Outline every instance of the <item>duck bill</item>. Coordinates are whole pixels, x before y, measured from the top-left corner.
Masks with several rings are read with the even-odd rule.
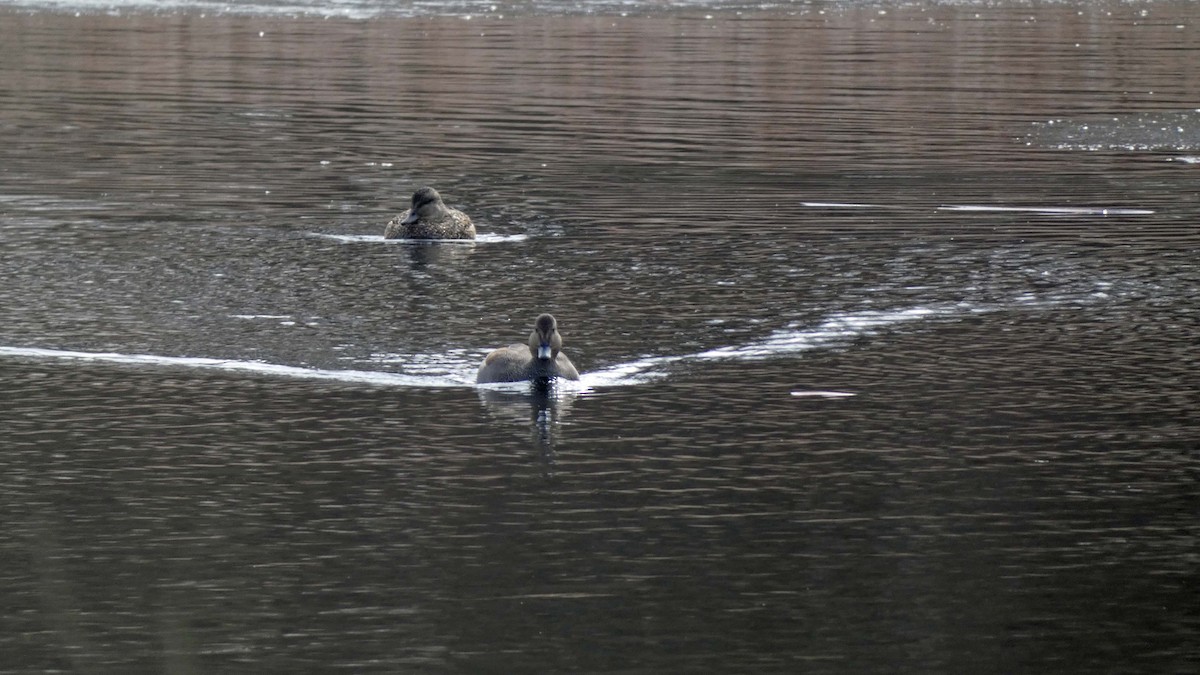
[[[540,345],[538,349],[537,355],[538,359],[543,360],[549,360],[552,355],[552,348],[548,345]]]
[[[418,220],[418,216],[415,209],[410,211],[408,215],[401,221],[401,224],[404,225],[410,224]]]

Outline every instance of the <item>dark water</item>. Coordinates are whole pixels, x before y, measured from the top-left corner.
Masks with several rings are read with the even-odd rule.
[[[1192,3],[777,5],[713,3],[578,4],[12,3],[0,15],[0,672],[837,672],[1193,672],[1200,669],[1198,383],[1200,208],[1200,16]],[[522,339],[538,311],[555,312],[584,382],[548,393],[472,386],[474,369],[488,348]],[[473,246],[383,243],[382,226],[425,183],[474,216],[482,236]]]

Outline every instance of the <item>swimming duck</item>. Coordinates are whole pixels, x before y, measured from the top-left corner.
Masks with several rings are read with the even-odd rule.
[[[578,381],[579,373],[566,355],[560,351],[562,346],[562,335],[558,332],[555,318],[549,314],[540,314],[526,344],[515,344],[494,350],[487,355],[477,374],[476,383],[517,382],[531,380],[543,382],[555,377]]]
[[[436,190],[430,187],[423,187],[413,194],[410,208],[387,223],[384,234],[385,239],[474,239],[476,234],[475,228],[469,217],[461,211],[447,207]]]

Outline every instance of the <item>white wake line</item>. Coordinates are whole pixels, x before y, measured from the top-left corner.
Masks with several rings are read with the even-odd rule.
[[[426,240],[416,239],[387,239],[380,235],[349,235],[313,232],[308,232],[311,236],[335,240],[344,243],[382,243],[390,245],[412,245],[416,246],[438,244],[461,245],[472,245],[476,243],[499,243],[523,241],[529,238],[527,234],[513,234],[509,235],[486,233],[479,233],[474,240],[466,239]]]
[[[931,208],[936,211],[975,212],[1030,213],[1049,215],[1154,215],[1155,210],[1118,207],[1086,207],[1040,206],[1023,207],[1011,206],[939,204]],[[865,203],[835,202],[802,202],[801,206],[817,208],[917,210],[924,208],[905,205],[889,205]]]
[[[347,7],[314,7],[301,4],[274,5],[267,3],[256,3],[241,5],[224,1],[187,0],[10,0],[9,4],[19,7],[69,9],[102,12],[110,12],[116,10],[143,11],[194,11],[219,15],[294,16],[309,16],[342,17],[350,19],[368,19],[387,14],[387,10]],[[414,11],[402,13],[396,12],[396,16],[416,15]]]
[[[936,210],[943,211],[995,212],[1034,213],[1053,215],[1151,215],[1155,214],[1155,210],[1117,207],[1012,207],[977,205],[939,205]]]
[[[668,377],[668,366],[681,363],[726,360],[754,361],[781,357],[847,343],[855,339],[875,334],[880,329],[901,323],[936,317],[945,317],[986,310],[960,304],[941,307],[918,307],[896,310],[865,311],[853,314],[836,315],[811,328],[791,326],[777,330],[763,338],[743,344],[716,348],[684,355],[651,356],[582,374],[579,382],[562,382],[562,386],[569,391],[584,392],[598,387],[629,386]],[[395,387],[455,388],[462,387],[478,387],[520,391],[522,384],[476,385],[473,381],[474,365],[467,369],[456,363],[451,374],[427,375],[354,370],[332,370],[282,365],[264,362],[192,357],[181,357],[0,346],[0,356],[109,363],[140,366],[202,369],[278,377]],[[851,395],[841,392],[817,392],[797,395]]]
[[[386,386],[457,387],[465,386],[469,383],[455,381],[445,377],[426,377],[374,371],[342,370],[330,370],[273,364],[267,362],[228,360],[198,357],[178,357],[107,352],[89,352],[0,346],[0,356],[69,360],[163,367],[176,367],[204,369],[306,379],[335,381]]]
[[[649,356],[639,360],[614,366],[581,376],[582,381],[591,387],[646,382],[666,377],[665,366],[692,361],[739,360],[746,361],[770,359],[845,343],[874,333],[879,329],[905,322],[941,316],[952,316],[969,312],[983,311],[964,305],[954,305],[941,308],[919,307],[889,311],[871,311],[831,317],[814,328],[805,329],[794,326],[777,330],[763,338],[746,344],[716,348],[684,355]]]

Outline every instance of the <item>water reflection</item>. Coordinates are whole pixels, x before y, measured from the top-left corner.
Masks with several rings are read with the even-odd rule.
[[[409,259],[416,270],[434,265],[460,264],[471,255],[475,253],[476,246],[474,242],[463,244],[449,244],[437,242],[406,242],[399,247]]]
[[[517,391],[507,388],[478,387],[478,395],[490,416],[496,421],[529,428],[531,445],[545,461],[552,463],[556,446],[562,433],[563,423],[579,393],[560,386],[534,384]]]

